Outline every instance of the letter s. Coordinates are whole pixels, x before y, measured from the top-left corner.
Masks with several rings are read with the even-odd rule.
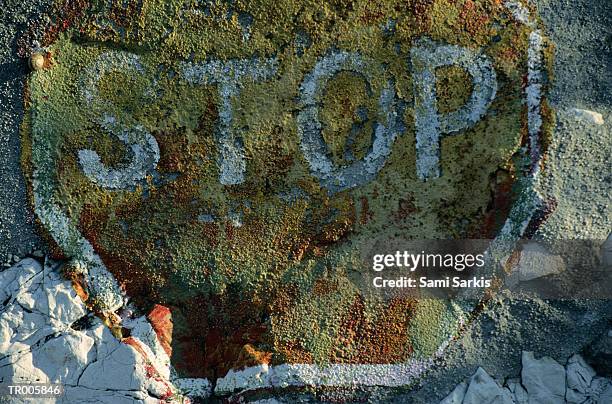
[[[138,55],[125,52],[108,52],[102,54],[93,65],[87,68],[82,79],[83,96],[87,106],[93,109],[95,113],[99,114],[98,122],[103,129],[115,136],[128,147],[131,153],[131,161],[119,168],[114,169],[106,167],[101,161],[99,154],[93,150],[85,149],[79,150],[78,155],[79,161],[85,175],[93,182],[103,187],[113,189],[128,189],[134,186],[136,182],[145,178],[149,173],[155,169],[160,158],[160,151],[156,139],[141,125],[134,125],[130,127],[120,122],[109,111],[112,104],[100,98],[97,88],[98,83],[103,76],[111,72],[124,72],[131,71],[140,74],[145,72]]]

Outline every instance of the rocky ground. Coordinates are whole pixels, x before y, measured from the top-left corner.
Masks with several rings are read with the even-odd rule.
[[[180,402],[188,396],[207,397],[211,395],[211,385],[204,380],[178,379],[172,370],[169,359],[156,332],[145,317],[123,322],[131,336],[119,342],[107,326],[89,312],[69,282],[61,277],[61,264],[47,260],[44,265],[33,259],[25,259],[0,273],[0,337],[0,378],[5,383],[39,382],[62,384],[66,393],[58,402],[105,402],[109,403],[154,402]],[[612,328],[608,328],[583,351],[591,365],[579,354],[574,354],[561,363],[550,357],[536,357],[533,352],[522,351],[519,371],[516,378],[494,378],[482,367],[477,367],[475,373],[461,382],[442,400],[440,404],[481,403],[612,403],[612,383],[609,360],[612,355]],[[423,400],[417,395],[412,398],[391,392],[371,392],[370,400],[386,399],[397,402]],[[497,313],[496,323],[504,323],[508,320],[497,310],[487,314]],[[255,402],[281,403],[283,399],[263,399]],[[258,369],[259,377],[265,377],[266,368]],[[427,378],[422,385],[429,387],[439,383],[430,383]],[[445,390],[445,385],[438,390],[429,392],[435,395]],[[307,402],[309,396],[303,395],[297,400]],[[479,322],[472,329],[473,334],[483,322]],[[22,402],[42,402],[24,398]],[[565,352],[558,352],[557,357],[564,357]],[[514,361],[510,359],[506,364],[512,366]],[[14,398],[9,402],[20,402]],[[422,402],[436,402],[429,399]]]
[[[573,403],[606,403],[612,401],[612,380],[598,377],[592,367],[586,363],[580,355],[576,354],[569,358],[565,367],[549,357],[536,359],[532,352],[522,352],[522,367],[520,379],[507,379],[503,386],[489,375],[484,369],[479,367],[470,379],[459,384],[440,404],[449,404],[494,402],[505,403],[527,403],[531,402],[546,403],[558,403],[562,402]]]
[[[22,261],[0,273],[0,337],[0,378],[5,383],[54,383],[63,385],[66,393],[57,402],[105,402],[109,403],[154,402],[180,402],[189,396],[209,397],[213,386],[204,380],[180,379],[175,376],[160,338],[147,319],[143,317],[122,322],[131,336],[120,342],[103,322],[89,312],[69,282],[61,277],[61,264],[47,259],[44,265],[31,258]],[[579,354],[574,354],[561,364],[550,357],[536,357],[533,352],[525,351],[520,353],[520,370],[516,378],[494,378],[482,367],[477,367],[475,373],[461,382],[442,400],[440,404],[481,403],[612,403],[612,383],[609,360],[612,355],[612,328],[608,328],[583,351],[590,364]],[[373,391],[368,399],[402,402],[419,400],[418,395],[412,398],[387,391]],[[286,402],[281,398],[255,400],[260,403]],[[259,377],[265,377],[266,367],[257,370]],[[306,402],[313,398],[303,395],[296,400]],[[41,402],[40,400],[22,399],[22,402]],[[425,379],[423,386],[436,385]],[[508,320],[498,316],[497,321],[503,323]],[[216,390],[224,387],[217,383]],[[21,402],[15,398],[9,402]]]
[[[130,337],[120,342],[111,332],[109,328],[89,312],[68,281],[63,280],[59,272],[59,264],[48,261],[43,265],[32,259],[26,259],[0,273],[0,353],[0,379],[5,383],[56,383],[64,386],[65,393],[59,401],[68,403],[83,402],[127,403],[138,402],[158,402],[162,399],[168,402],[179,402],[184,393],[195,392],[201,396],[207,396],[210,386],[205,383],[183,379],[173,380],[168,357],[146,317],[123,323],[130,331]],[[20,402],[15,398],[0,397],[11,402]],[[25,402],[42,402],[37,399],[25,399]]]

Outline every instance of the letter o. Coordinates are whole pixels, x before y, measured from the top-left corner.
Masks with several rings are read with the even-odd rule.
[[[375,61],[363,57],[353,52],[338,51],[330,54],[320,60],[302,82],[300,88],[300,111],[297,118],[298,132],[302,152],[309,165],[311,174],[319,179],[321,184],[331,194],[355,187],[371,181],[383,167],[391,151],[392,146],[402,127],[400,117],[397,111],[395,93],[392,82],[388,81],[382,90],[378,101],[380,115],[384,115],[384,122],[374,124],[374,139],[369,151],[364,158],[346,166],[338,167],[328,158],[328,149],[322,135],[322,126],[319,118],[318,107],[325,85],[333,76],[342,71],[351,71],[363,75],[371,84],[376,67],[381,68]]]

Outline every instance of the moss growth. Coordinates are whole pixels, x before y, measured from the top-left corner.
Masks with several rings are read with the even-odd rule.
[[[49,187],[73,226],[91,242],[101,259],[144,312],[156,302],[171,307],[176,320],[175,366],[187,375],[200,376],[237,365],[233,361],[247,342],[258,351],[271,351],[275,362],[357,362],[367,354],[371,363],[403,361],[415,352],[427,357],[451,334],[457,319],[454,309],[443,302],[385,302],[361,297],[349,274],[368,272],[368,265],[358,258],[361,247],[373,239],[399,239],[490,237],[484,223],[492,200],[490,180],[501,169],[509,171],[524,134],[524,110],[521,91],[529,29],[512,22],[497,1],[332,1],[270,1],[200,2],[178,0],[129,2],[127,9],[108,9],[96,1],[52,46],[53,68],[33,73],[29,81],[32,101],[25,130],[24,165]],[[413,39],[423,36],[475,49],[481,49],[494,63],[498,79],[498,94],[485,117],[467,131],[442,139],[442,177],[423,183],[415,174],[415,134],[411,109],[413,84],[407,64]],[[329,81],[320,106],[323,138],[335,164],[341,166],[363,158],[370,147],[376,122],[384,120],[377,103],[384,85],[391,80],[405,116],[405,129],[375,181],[331,197],[312,174],[301,151],[295,117],[301,82],[319,60],[333,48],[356,52],[387,68],[375,71],[369,84],[356,72],[340,72]],[[220,100],[216,86],[189,86],[181,76],[181,61],[249,59],[255,56],[278,59],[279,70],[271,80],[242,82],[239,97],[234,97],[232,131],[241,135],[248,164],[243,184],[228,186],[219,184],[217,128]],[[83,173],[77,157],[79,149],[94,149],[107,167],[119,167],[131,158],[129,150],[99,124],[101,113],[109,113],[127,127],[142,125],[159,143],[160,159],[156,172],[129,190],[108,190],[94,184]],[[138,54],[144,72],[109,72],[100,79],[94,104],[84,102],[82,74],[104,53],[122,49]],[[442,114],[462,106],[472,90],[466,73],[455,67],[438,69],[436,88]],[[227,352],[207,352],[196,359],[194,349],[209,348],[219,335],[232,339]],[[391,356],[373,346],[402,345],[401,356]],[[357,324],[346,320],[358,316]]]

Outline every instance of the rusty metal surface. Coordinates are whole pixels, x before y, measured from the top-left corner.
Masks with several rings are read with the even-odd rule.
[[[553,140],[554,113],[545,98],[550,86],[553,43],[546,38],[534,6],[513,2],[437,2],[281,2],[123,2],[121,6],[95,7],[88,2],[58,2],[38,47],[23,48],[45,60],[28,78],[22,160],[40,229],[56,257],[70,260],[65,271],[79,284],[90,307],[108,319],[130,299],[130,309],[142,314],[153,313],[158,303],[171,309],[173,325],[166,333],[172,363],[182,377],[217,378],[246,366],[293,364],[416,364],[424,368],[455,335],[473,308],[448,302],[402,299],[386,303],[362,295],[351,281],[351,272],[368,271],[360,259],[365,248],[394,239],[494,238],[507,235],[517,238],[541,224],[530,215],[547,210],[549,201],[534,197],[535,178],[549,167],[541,160]],[[109,321],[121,337],[120,324]],[[419,367],[405,381],[422,374]]]

